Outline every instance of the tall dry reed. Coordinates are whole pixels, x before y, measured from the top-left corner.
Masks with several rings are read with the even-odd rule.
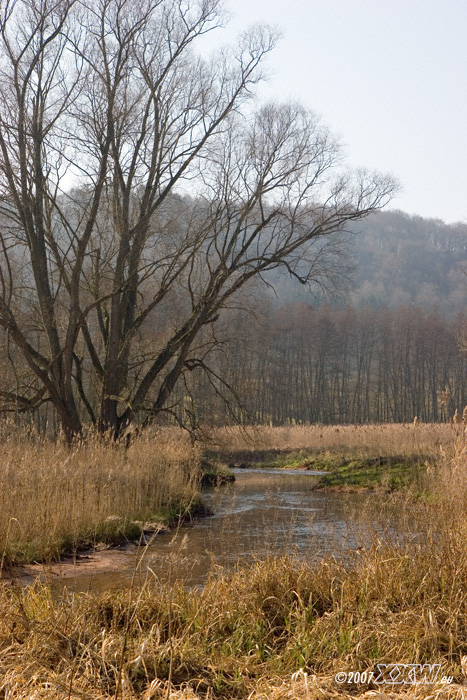
[[[215,570],[204,589],[188,590],[182,585],[165,585],[155,579],[141,589],[97,596],[64,594],[62,600],[54,600],[48,588],[40,584],[21,590],[0,589],[0,694],[22,700],[85,697],[91,700],[228,700],[311,700],[317,698],[460,699],[467,695],[467,446],[463,426],[448,428],[451,442],[434,444],[426,434],[421,443],[439,451],[441,457],[430,469],[432,499],[416,504],[400,499],[401,511],[413,506],[410,518],[401,518],[402,537],[386,540],[378,534],[371,545],[358,551],[344,563],[328,558],[314,565],[292,556],[270,557],[227,575]],[[452,676],[450,683],[420,683],[408,686],[337,683],[337,672],[374,671],[378,664],[440,664],[441,675]]]
[[[276,450],[281,451],[306,450],[311,453],[331,452],[359,457],[423,454],[428,454],[438,457],[453,449],[460,426],[454,423],[425,424],[416,421],[406,424],[338,425],[327,426],[311,425],[272,427],[259,426],[218,428],[208,433],[209,443],[226,452],[257,450]]]
[[[57,558],[61,553],[100,539],[116,538],[130,532],[132,521],[158,517],[162,518],[174,504],[188,503],[195,491],[199,465],[199,455],[180,431],[148,432],[140,436],[127,448],[123,444],[115,444],[93,435],[69,449],[64,443],[38,440],[34,435],[26,436],[11,430],[0,443],[0,553],[3,563]]]

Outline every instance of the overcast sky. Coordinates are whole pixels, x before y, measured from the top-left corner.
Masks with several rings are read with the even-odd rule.
[[[229,40],[252,23],[260,21],[278,26],[282,31],[282,39],[267,63],[273,75],[261,92],[264,97],[298,100],[318,113],[345,146],[350,164],[393,174],[399,178],[404,189],[390,205],[412,214],[443,219],[447,222],[467,221],[467,0],[225,0],[231,16],[227,31],[222,32],[223,39]]]

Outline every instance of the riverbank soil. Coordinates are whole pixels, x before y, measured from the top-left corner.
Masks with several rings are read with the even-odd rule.
[[[80,575],[95,574],[103,572],[109,572],[119,571],[128,564],[128,554],[132,552],[136,555],[139,546],[133,542],[117,547],[107,548],[106,546],[78,554],[74,556],[63,557],[60,561],[51,563],[24,564],[13,567],[4,572],[3,582],[11,586],[16,585],[32,585],[35,581],[39,580],[45,583],[52,582],[56,579],[65,580]]]

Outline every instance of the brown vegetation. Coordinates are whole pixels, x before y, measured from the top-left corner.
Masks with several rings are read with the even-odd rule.
[[[199,471],[199,454],[191,445],[181,430],[147,431],[127,448],[124,443],[113,444],[94,435],[70,448],[62,442],[52,443],[4,426],[4,434],[0,444],[0,542],[1,566],[19,562],[56,560],[64,553],[70,553],[100,542],[120,542],[138,535],[141,531],[134,521],[165,521],[189,506],[195,496]]]
[[[331,557],[315,566],[291,556],[271,557],[227,575],[216,571],[203,589],[187,590],[181,584],[169,585],[150,579],[144,588],[96,596],[66,594],[54,601],[49,588],[41,584],[19,590],[2,587],[0,603],[0,690],[7,698],[70,698],[147,700],[218,699],[298,699],[351,697],[460,698],[466,693],[467,619],[467,447],[462,426],[446,426],[444,432],[417,426],[387,426],[328,432],[326,446],[335,448],[334,436],[346,437],[346,449],[355,448],[360,437],[363,449],[391,450],[396,439],[399,449],[408,451],[415,432],[416,447],[445,453],[427,475],[434,501],[411,507],[410,519],[401,518],[402,538],[396,543],[375,538],[371,547],[358,551],[345,565]],[[441,664],[438,683],[397,686],[376,684],[338,684],[336,672],[373,671],[378,663]],[[265,431],[270,445],[300,448],[315,430]],[[245,439],[240,432],[223,431],[237,449]],[[180,455],[188,445],[174,441],[171,454]],[[452,682],[441,684],[441,676],[452,676]]]
[[[50,691],[48,697],[131,698],[165,698],[169,679],[175,690],[190,686],[192,698],[238,698],[283,697],[271,688],[282,685],[282,692],[294,690],[288,697],[341,697],[371,689],[382,690],[373,683],[365,687],[339,685],[334,678],[337,671],[373,671],[378,663],[440,663],[442,675],[450,675],[457,686],[464,683],[462,659],[466,653],[467,573],[464,536],[436,546],[431,538],[426,544],[403,549],[376,545],[347,568],[330,559],[313,568],[290,558],[270,559],[226,577],[214,578],[203,590],[187,591],[181,586],[148,586],[142,590],[99,596],[65,596],[58,604],[52,600],[48,589],[40,585],[18,592],[2,591],[0,644],[3,652],[0,663],[4,686],[14,697],[33,698],[33,692]],[[440,688],[429,685],[409,689],[415,697],[427,697]],[[301,683],[294,684],[291,677],[302,669]],[[309,693],[304,691],[304,673],[308,673]]]
[[[462,433],[462,426],[456,423],[430,424],[415,421],[411,423],[395,424],[350,425],[308,425],[275,427],[251,426],[246,428],[228,427],[213,430],[209,435],[210,443],[225,453],[257,450],[296,451],[303,450],[311,454],[331,453],[355,457],[364,457],[423,454],[438,458],[448,453],[453,454],[457,438]]]

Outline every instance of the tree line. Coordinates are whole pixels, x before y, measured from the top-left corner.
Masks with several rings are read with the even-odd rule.
[[[277,308],[262,306],[256,320],[240,312],[232,314],[229,321],[230,342],[217,351],[217,378],[212,375],[209,382],[203,374],[194,371],[186,382],[178,387],[177,419],[182,423],[229,423],[238,420],[263,424],[323,423],[408,422],[416,418],[426,422],[446,421],[452,418],[456,410],[461,414],[467,403],[467,357],[463,347],[462,334],[467,325],[466,314],[447,319],[435,309],[429,311],[410,304],[396,309],[355,308],[350,306],[340,309],[303,303],[290,303]]]

